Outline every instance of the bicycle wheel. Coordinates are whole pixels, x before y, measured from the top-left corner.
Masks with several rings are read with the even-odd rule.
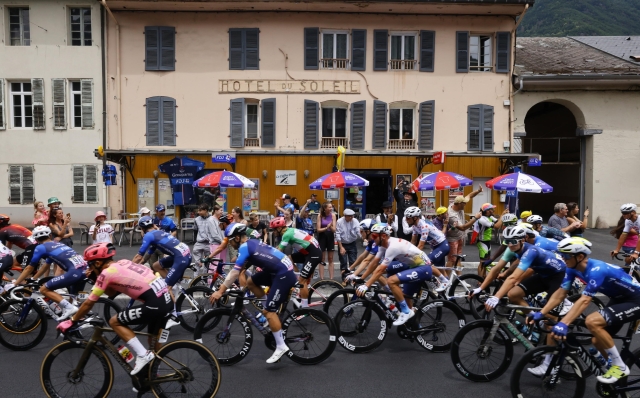
[[[484,305],[486,301],[491,295],[487,290],[478,294],[474,295],[471,299],[470,307],[472,315],[474,319],[478,319],[493,320],[496,311],[487,312]]]
[[[478,275],[472,274],[464,274],[454,280],[448,291],[448,299],[460,307],[465,314],[472,314],[471,301],[468,296],[475,288],[480,287],[484,279]]]
[[[208,278],[207,280],[208,275],[199,275],[191,280],[189,285],[188,288],[191,288],[197,286],[201,286],[208,287]]]
[[[320,363],[327,359],[333,352],[336,346],[336,330],[330,317],[325,313],[321,311],[307,308],[300,308],[290,313],[284,320],[282,324],[282,328],[286,343],[290,350],[288,354],[289,358],[297,363],[305,365],[312,365]]]
[[[476,382],[486,382],[495,380],[507,370],[513,358],[513,344],[507,332],[500,326],[492,340],[487,341],[494,322],[487,320],[477,320],[468,324],[459,331],[454,338],[451,348],[451,359],[455,368],[463,377]]]
[[[212,351],[218,360],[223,365],[232,365],[243,359],[249,352],[252,346],[253,340],[253,333],[249,321],[239,314],[228,324],[232,309],[224,308],[208,311],[200,320],[196,326],[194,333],[194,340],[202,344]]]
[[[358,300],[344,305],[335,317],[335,324],[338,336],[338,341],[342,347],[349,351],[356,353],[368,352],[373,350],[379,346],[386,338],[389,321],[381,309],[371,301],[363,300]]]
[[[636,350],[632,352],[632,356],[624,359],[625,364],[630,368],[631,373],[626,379],[627,381],[638,380],[640,377],[640,369],[635,363],[636,358],[640,358],[640,349],[636,349]],[[611,392],[613,386],[622,386],[625,381],[622,381],[618,383],[613,385],[605,385],[599,382],[596,383],[596,391],[600,394],[601,391]],[[620,397],[625,398],[636,398],[640,397],[640,390],[632,390],[618,393]],[[615,393],[609,393],[608,396],[616,396]],[[635,386],[637,387],[637,383]]]
[[[323,311],[329,315],[331,319],[335,321],[335,317],[340,310],[344,306],[351,301],[352,301],[358,298],[355,294],[355,289],[351,288],[345,288],[332,293],[329,297],[328,297],[323,306]]]
[[[584,396],[586,383],[585,372],[579,367],[580,360],[578,356],[566,350],[564,360],[561,366],[556,371],[555,365],[559,355],[558,347],[544,346],[533,349],[526,353],[515,365],[510,382],[512,397],[517,398],[547,397],[552,396],[557,397],[580,398]],[[547,354],[553,354],[554,358],[545,376],[541,377],[535,376],[527,370],[542,362]]]
[[[76,368],[86,348],[87,342],[71,342],[67,341],[53,347],[45,357],[41,365],[40,376],[42,388],[48,397],[84,397],[88,398],[99,397],[107,397],[112,389],[114,374],[111,363],[103,350],[94,346],[81,373],[73,378],[70,373]]]
[[[345,287],[341,284],[333,280],[322,280],[313,284],[309,289],[309,306],[312,307],[318,306],[318,309],[322,308],[323,305],[334,292],[341,290]]]
[[[95,315],[105,320],[106,324],[108,325],[110,319],[123,310],[115,301],[106,298],[100,297],[93,307],[91,311],[87,316],[88,317]],[[78,330],[76,337],[84,340],[88,340],[92,336],[95,329],[93,326],[87,323],[87,324],[82,325],[82,329]],[[104,331],[103,336],[113,344],[116,344],[121,338],[114,332]],[[138,329],[140,325],[136,325],[136,329]],[[143,329],[146,325],[142,325]]]
[[[458,331],[466,324],[465,316],[459,307],[450,302],[442,300],[436,300],[425,304],[417,310],[415,316],[405,324],[407,330],[424,329],[428,329],[416,337],[417,342],[425,349],[434,352],[444,352],[450,349],[453,340]]]
[[[161,398],[180,396],[199,397],[206,398],[213,397],[217,394],[221,380],[221,372],[217,359],[211,351],[201,344],[191,341],[182,340],[172,342],[160,348],[149,368],[149,375],[152,391],[156,397]],[[159,379],[163,382],[158,383]]]
[[[21,299],[19,300],[8,300],[0,305],[0,344],[12,350],[19,351],[23,351],[28,350],[36,346],[42,341],[46,334],[48,321],[45,312],[34,300],[28,299]]]
[[[201,286],[196,286],[185,290],[186,291],[177,298],[175,305],[181,325],[184,329],[190,332],[194,332],[196,326],[200,319],[206,312],[211,310],[213,306],[209,301],[209,299],[214,290],[207,287]]]

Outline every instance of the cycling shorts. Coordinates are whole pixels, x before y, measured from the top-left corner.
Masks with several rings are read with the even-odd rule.
[[[291,255],[293,263],[300,264],[304,264],[300,271],[300,277],[304,279],[309,279],[313,274],[317,266],[322,260],[322,253],[319,249],[314,246],[309,246],[309,253],[305,255],[299,252],[294,253]]]
[[[547,292],[549,298],[559,287],[560,287],[564,278],[564,272],[559,272],[549,276],[543,276],[539,274],[535,274],[521,282],[518,286],[523,289],[526,295],[535,295],[542,292]]]
[[[4,272],[10,271],[13,264],[13,256],[9,254],[4,257],[0,258],[0,278],[1,278]]]
[[[174,308],[170,294],[166,292],[158,298],[152,289],[148,289],[138,297],[138,300],[143,302],[143,304],[134,306],[126,309],[116,315],[118,320],[121,324],[126,326],[133,325],[148,324],[148,334],[157,335],[160,330],[164,328],[167,320]]]
[[[611,299],[605,308],[601,309],[599,313],[605,320],[608,326],[604,329],[610,334],[613,335],[617,334],[625,323],[631,322],[640,319],[640,298],[630,301],[626,301]]]
[[[430,260],[433,266],[440,267],[446,267],[447,254],[448,256],[450,249],[449,243],[445,240],[436,246],[432,248],[432,250],[427,256]]]
[[[46,288],[53,291],[58,289],[67,288],[69,294],[74,295],[83,290],[85,285],[85,268],[81,268],[77,269],[74,268],[66,272],[66,273],[53,278],[44,284]]]
[[[392,262],[387,268],[387,275],[389,276],[396,275],[403,285],[402,289],[404,295],[410,297],[419,292],[421,286],[423,281],[430,281],[432,278],[432,269],[430,265],[421,266],[412,268],[408,265],[397,262]]]
[[[27,246],[24,251],[16,256],[16,260],[21,267],[24,268],[29,265],[30,265],[35,249],[37,246],[37,244],[34,244]],[[37,270],[39,266],[39,264],[34,268]]]
[[[265,309],[270,312],[277,312],[281,304],[288,300],[291,289],[296,285],[297,281],[296,274],[292,271],[288,271],[275,275],[265,271],[261,271],[252,275],[251,278],[252,282],[257,286],[271,286],[267,295]]]
[[[491,242],[489,241],[478,241],[476,245],[479,251],[479,256],[481,260],[488,259],[491,255]]]
[[[174,286],[183,278],[185,270],[188,268],[191,263],[191,256],[185,257],[171,256],[167,256],[158,261],[163,268],[170,268],[165,280],[168,286]]]

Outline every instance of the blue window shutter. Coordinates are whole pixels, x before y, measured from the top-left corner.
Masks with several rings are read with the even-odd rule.
[[[229,70],[243,70],[245,66],[244,64],[243,29],[229,29]]]
[[[434,146],[434,111],[435,101],[431,100],[420,103],[419,108],[419,126],[418,149],[423,150],[433,150]]]
[[[149,26],[145,28],[145,70],[150,71],[154,71],[159,69],[160,60],[160,36],[158,27]]]
[[[175,71],[175,27],[159,27],[160,46],[161,48],[159,60],[160,60],[159,66],[159,70],[170,71]]]
[[[496,37],[496,73],[509,73],[510,69],[510,57],[511,41],[510,32],[497,32]]]
[[[162,138],[161,146],[176,146],[176,103],[175,99],[168,97],[161,97],[161,102]]]
[[[319,28],[304,28],[304,70],[315,70],[319,69]]]
[[[259,70],[259,29],[244,29],[244,69],[249,70]]]
[[[230,147],[244,147],[245,129],[245,106],[244,97],[239,99],[232,99],[230,102]]]
[[[352,29],[352,49],[351,66],[351,70],[358,71],[366,71],[366,42],[367,30],[363,29]]]
[[[261,104],[262,108],[261,129],[261,133],[262,137],[261,141],[262,147],[275,147],[276,139],[276,130],[275,126],[276,118],[276,98],[270,98],[262,100]]]
[[[479,151],[481,148],[481,127],[482,109],[482,105],[469,105],[468,108],[468,132],[467,151]]]
[[[351,130],[350,149],[364,149],[365,133],[366,107],[366,101],[359,101],[351,104],[351,113],[350,118],[351,126]]]
[[[494,127],[494,123],[493,106],[483,105],[482,108],[482,151],[493,152],[494,146],[493,137]]]
[[[388,30],[374,30],[374,71],[388,71]]]
[[[161,131],[160,116],[161,109],[160,107],[161,97],[152,97],[146,99],[146,117],[147,121],[146,138],[146,146],[160,146],[160,135]]]
[[[420,72],[434,72],[434,67],[435,31],[424,31],[424,30],[420,32]]]
[[[318,149],[319,145],[318,141],[319,121],[319,106],[318,102],[308,100],[304,100],[304,149]]]
[[[457,31],[456,34],[456,73],[467,73],[469,70],[469,31]]]
[[[376,100],[374,101],[373,124],[373,132],[372,149],[386,149],[387,142],[386,138],[387,134],[387,103],[380,101]]]

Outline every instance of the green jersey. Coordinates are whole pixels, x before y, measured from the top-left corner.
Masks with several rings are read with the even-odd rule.
[[[314,246],[319,249],[319,245],[316,239],[311,235],[304,231],[297,229],[289,227],[285,233],[283,234],[282,239],[277,249],[283,250],[284,247],[291,245],[297,251],[303,254],[309,254],[309,246]]]
[[[482,242],[486,242],[491,240],[492,234],[492,230],[495,224],[498,220],[492,216],[488,217],[486,216],[482,216],[475,222],[474,227],[474,231],[477,232],[478,240]]]

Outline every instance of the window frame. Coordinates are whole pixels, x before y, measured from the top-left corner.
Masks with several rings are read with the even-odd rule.
[[[388,140],[395,139],[391,137],[391,115],[392,111],[396,110],[400,111],[399,125],[400,129],[403,125],[402,121],[403,119],[403,110],[411,110],[413,114],[412,117],[412,130],[411,132],[412,136],[407,140],[415,140],[416,130],[416,106],[411,107],[406,104],[396,105],[390,104],[388,109],[389,119],[387,127]],[[400,130],[398,140],[403,140],[403,133]]]
[[[468,32],[468,72],[494,72],[496,67],[496,37],[495,33],[488,33]],[[480,66],[480,47],[481,49],[480,40],[481,37],[488,37],[490,40],[491,49],[490,47],[490,65],[486,66],[484,65]],[[477,47],[478,49],[478,66],[472,66],[471,62],[472,56],[472,39],[477,36],[479,39]]]
[[[347,127],[349,122],[349,110],[348,106],[328,105],[323,105],[321,102],[320,107],[320,125],[319,138],[348,138],[348,131]],[[345,129],[345,133],[344,137],[336,137],[336,109],[341,109],[345,111],[344,123]],[[332,136],[324,136],[323,132],[325,124],[323,109],[332,109]]]
[[[245,139],[260,139],[261,134],[260,123],[260,108],[261,102],[258,100],[254,102],[251,99],[245,98],[244,120],[245,128]],[[249,116],[248,107],[251,106],[256,106],[256,137],[249,137],[249,133],[248,114]]]
[[[320,36],[319,57],[320,62],[319,63],[320,69],[337,70],[351,70],[351,61],[350,52],[351,48],[350,43],[350,38],[351,32],[348,30],[324,29],[320,29],[319,36]],[[344,34],[346,38],[346,49],[345,68],[339,68],[335,66],[336,61],[331,63],[335,65],[331,67],[326,67],[324,61],[324,34],[329,34],[333,35],[334,39],[333,46],[333,57],[329,59],[338,60],[336,52],[337,52],[336,37],[340,34]]]
[[[8,194],[9,192],[8,203],[10,205],[31,205],[35,199],[35,165],[31,164],[8,164]],[[19,184],[20,190],[20,198],[19,203],[11,203],[11,189],[12,185],[11,178],[11,167],[19,167],[20,180]],[[25,195],[24,191],[25,187],[24,182],[24,167],[30,167],[32,170],[32,175],[33,179],[32,184],[33,197],[25,199]],[[15,182],[12,186],[16,186]]]
[[[69,80],[69,92],[70,114],[70,121],[71,119],[70,128],[73,129],[82,129],[82,95],[81,80]],[[79,97],[79,102],[77,105],[80,111],[80,115],[76,115],[75,111],[76,103],[74,98],[74,94],[77,94]],[[77,92],[73,88],[73,83],[77,83],[80,86]],[[80,118],[80,126],[76,126],[75,120],[76,116]]]
[[[72,176],[72,188],[71,197],[72,203],[77,204],[95,204],[99,203],[99,191],[98,187],[99,177],[98,175],[99,171],[99,166],[92,164],[72,164],[71,170]],[[75,175],[74,175],[76,167],[82,167],[83,171],[83,180],[82,184],[75,183]],[[87,182],[88,173],[87,168],[91,167],[95,168],[95,182],[91,183]],[[76,186],[83,186],[83,201],[76,200],[75,189]],[[95,201],[88,201],[88,189],[89,185],[95,187]]]
[[[7,22],[9,45],[12,46],[30,46],[31,42],[30,31],[30,25],[24,23],[23,18],[22,12],[19,12],[19,38],[20,44],[13,44],[13,40],[11,36],[11,12],[14,10],[22,11],[26,10],[29,15],[29,21],[30,19],[30,6],[10,6],[6,7],[9,11],[7,14],[8,16]],[[25,32],[28,33],[29,37],[28,39],[24,39]]]
[[[420,47],[419,48],[420,32],[418,31],[389,31],[389,64],[390,70],[394,71],[399,70],[417,70],[418,68],[419,57]],[[414,63],[413,68],[409,69],[405,67],[405,62],[401,63],[402,67],[397,69],[392,68],[392,61],[412,61],[410,60],[405,60],[405,37],[414,37],[414,52],[413,50],[414,58]],[[402,37],[401,44],[401,59],[397,60],[392,58],[393,52],[393,36],[398,36]]]
[[[93,28],[92,11],[92,7],[88,6],[75,6],[73,7],[69,7],[68,17],[69,23],[69,34],[68,45],[75,47],[93,46]],[[81,10],[80,34],[81,38],[76,40],[80,40],[80,44],[73,44],[73,34],[72,25],[74,25],[71,19],[73,10]],[[85,16],[83,12],[81,12],[85,10],[89,11],[89,27],[90,43],[86,44],[86,36],[84,17]]]
[[[260,70],[260,28],[228,28],[228,44],[229,42],[228,54],[229,70]],[[247,66],[247,55],[249,50],[254,50],[247,47],[247,32],[256,32],[256,66]],[[241,41],[241,49],[239,50],[241,58],[240,67],[232,67],[232,51],[238,51],[238,48],[231,47],[231,36],[232,32],[239,33],[241,36],[240,43]]]
[[[32,85],[31,81],[12,81],[8,82],[10,86],[9,88],[10,102],[10,110],[11,128],[25,130],[34,129],[33,101],[33,87],[31,87],[31,91],[25,93],[23,84],[27,83]],[[21,97],[21,103],[22,117],[21,115],[22,127],[15,127],[14,107],[14,97],[15,93],[12,86],[15,83],[21,83],[21,91],[18,93]],[[31,105],[27,106],[31,109],[31,127],[24,127],[25,121],[25,112],[26,108],[24,98],[27,93],[31,96]]]

